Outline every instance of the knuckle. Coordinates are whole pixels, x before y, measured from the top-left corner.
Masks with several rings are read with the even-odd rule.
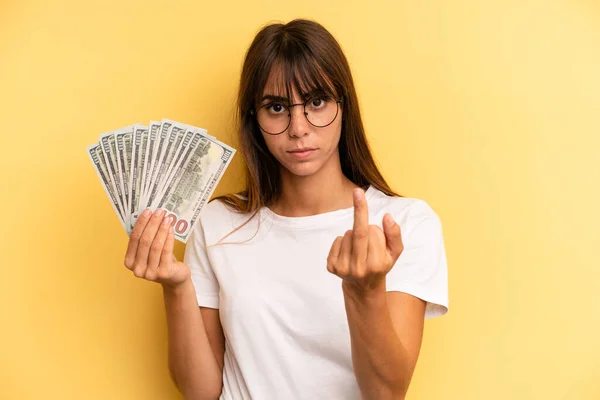
[[[382,229],[379,227],[375,225],[371,225],[373,226],[370,226],[370,233],[376,237],[382,239],[380,238],[385,238],[385,235]]]
[[[141,236],[142,235],[138,232],[135,231],[131,234],[130,239],[131,242],[138,242],[140,240]]]
[[[157,279],[162,279],[160,280],[166,279],[169,277],[169,273],[167,269],[162,267],[158,269],[157,274]]]
[[[327,265],[327,269],[329,272],[333,272],[335,269],[335,264],[332,260],[328,260]]]
[[[130,259],[132,258],[126,257],[124,261],[124,264],[126,268],[130,269],[132,268],[134,263],[133,260]]]
[[[376,234],[383,233],[383,232],[379,226],[375,225],[369,225],[369,233]]]
[[[153,281],[153,282],[157,280],[157,274],[154,272],[147,272],[145,275],[145,279],[149,281]]]
[[[163,247],[162,243],[160,240],[156,240],[152,243],[151,247],[151,251],[155,253],[159,253],[162,251]]]
[[[361,279],[365,278],[367,274],[366,275],[366,270],[363,268],[357,269],[359,270],[354,271],[353,276],[359,279]]]
[[[364,268],[365,266],[366,259],[365,258],[361,258],[358,254],[353,254],[352,257],[353,270],[360,270]]]
[[[145,236],[143,237],[141,237],[139,241],[139,246],[142,247],[149,247],[151,246],[152,240],[149,238]]]
[[[353,237],[355,238],[362,239],[367,238],[369,234],[369,230],[364,228],[358,228],[353,230]]]
[[[135,268],[133,271],[134,276],[136,276],[138,278],[142,278],[144,277],[144,273],[142,269],[140,268]]]

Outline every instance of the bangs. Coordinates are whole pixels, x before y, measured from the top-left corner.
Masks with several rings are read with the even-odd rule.
[[[337,99],[340,95],[335,83],[331,77],[327,75],[316,60],[308,55],[304,49],[292,48],[288,48],[281,52],[275,59],[269,69],[261,89],[257,94],[256,104],[259,104],[262,98],[266,88],[268,93],[279,97],[286,98],[292,103],[294,90],[302,100],[314,95],[325,96]]]

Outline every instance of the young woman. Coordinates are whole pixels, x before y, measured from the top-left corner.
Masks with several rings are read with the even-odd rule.
[[[168,321],[169,367],[173,380],[186,399],[279,400],[308,399],[404,399],[419,355],[425,318],[445,314],[448,306],[446,259],[440,218],[424,200],[399,196],[391,190],[377,168],[369,150],[349,65],[338,43],[326,29],[313,21],[297,20],[266,26],[257,34],[246,55],[241,76],[238,100],[240,151],[246,165],[247,191],[214,200],[205,207],[185,250],[184,263],[173,256],[173,230],[162,210],[145,210],[132,232],[124,263],[138,277],[162,284]]]

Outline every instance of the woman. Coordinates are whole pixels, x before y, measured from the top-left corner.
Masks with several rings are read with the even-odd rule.
[[[403,399],[407,392],[421,346],[424,318],[443,315],[448,308],[446,259],[440,219],[424,200],[398,196],[391,190],[376,167],[367,144],[350,69],[339,45],[327,30],[313,21],[295,20],[287,24],[268,25],[257,34],[246,55],[241,76],[238,100],[240,151],[246,163],[247,191],[217,199],[206,206],[187,246],[183,263],[173,256],[173,230],[162,210],[146,210],[138,221],[131,236],[124,264],[138,277],[162,283],[169,331],[169,367],[173,380],[187,399]]]

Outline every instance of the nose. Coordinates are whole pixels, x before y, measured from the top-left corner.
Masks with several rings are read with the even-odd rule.
[[[303,105],[297,105],[290,107],[290,124],[288,130],[288,135],[291,137],[301,137],[308,133],[309,129],[309,124],[304,113],[304,109]]]

